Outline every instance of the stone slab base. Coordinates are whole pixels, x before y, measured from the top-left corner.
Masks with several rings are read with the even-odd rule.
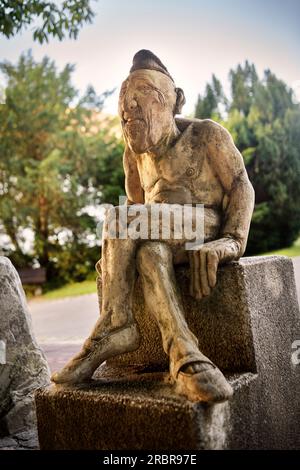
[[[230,403],[211,406],[196,404],[176,395],[173,387],[168,381],[168,374],[158,373],[144,373],[136,369],[119,370],[102,367],[101,378],[89,385],[72,387],[56,386],[38,391],[36,395],[40,447],[44,450],[59,449],[112,450],[146,449],[167,450],[211,449],[227,448],[230,425]],[[256,376],[252,374],[245,374],[241,376],[230,376],[230,381],[235,389],[254,380]]]
[[[186,318],[190,327],[199,339],[200,349],[218,365],[227,375],[234,389],[234,396],[228,403],[211,406],[192,403],[176,395],[168,380],[167,365],[156,326],[145,306],[141,292],[137,290],[135,297],[135,312],[144,340],[138,351],[112,359],[95,374],[95,379],[89,385],[73,387],[58,386],[38,391],[36,398],[40,447],[44,449],[153,449],[161,450],[218,449],[300,449],[300,365],[295,362],[294,344],[300,339],[300,318],[292,262],[288,257],[274,257],[246,258],[221,268],[218,274],[218,284],[210,297],[199,302],[188,296],[188,268],[180,268],[177,272],[178,283],[183,297]]]

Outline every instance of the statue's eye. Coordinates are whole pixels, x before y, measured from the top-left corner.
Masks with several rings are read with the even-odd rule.
[[[152,88],[150,86],[144,85],[141,87],[141,91],[146,94],[151,92],[152,90]]]

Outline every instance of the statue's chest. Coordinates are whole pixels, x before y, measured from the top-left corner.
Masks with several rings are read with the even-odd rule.
[[[177,183],[181,182],[188,185],[193,181],[201,177],[205,156],[205,152],[197,149],[197,152],[190,148],[186,149],[176,149],[176,151],[171,151],[167,154],[159,158],[156,158],[144,155],[139,164],[139,171],[141,180],[144,187],[149,187],[161,178],[171,183]]]

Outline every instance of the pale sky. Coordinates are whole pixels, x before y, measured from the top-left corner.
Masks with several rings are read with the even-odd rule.
[[[33,42],[30,30],[21,33],[11,40],[0,38],[0,59],[16,62],[21,52],[31,48],[36,61],[47,55],[55,61],[60,69],[68,62],[76,64],[73,80],[74,84],[82,93],[88,84],[92,84],[98,93],[119,86],[128,74],[134,53],[143,48],[149,49],[157,55],[167,67],[174,79],[176,84],[184,89],[187,101],[182,114],[193,113],[198,93],[203,91],[213,72],[226,86],[227,76],[230,68],[247,59],[255,64],[260,75],[267,67],[291,86],[300,85],[300,29],[299,25],[300,11],[300,0],[294,0],[151,0],[99,0],[91,2],[96,15],[92,25],[84,26],[77,40],[65,40],[61,42],[51,39],[48,45],[40,45]],[[117,114],[117,93],[106,103],[106,112]]]

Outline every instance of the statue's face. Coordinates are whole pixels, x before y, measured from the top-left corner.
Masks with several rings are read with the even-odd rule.
[[[171,79],[162,73],[154,70],[138,70],[131,73],[122,85],[119,98],[119,114],[121,119],[124,137],[131,150],[138,154],[143,153],[158,145],[169,134],[174,122],[174,112],[176,101],[176,97],[175,86]]]

